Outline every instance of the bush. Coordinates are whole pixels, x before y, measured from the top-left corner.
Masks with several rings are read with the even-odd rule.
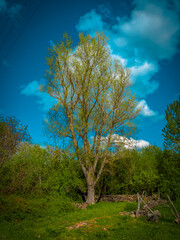
[[[18,150],[11,158],[1,169],[1,191],[7,193],[14,193],[22,195],[26,195],[36,191],[37,193],[41,192],[43,187],[42,183],[45,177],[45,173],[46,163],[49,157],[48,152],[44,149],[39,146],[41,145],[34,145],[25,143],[21,144]]]
[[[77,161],[70,154],[60,151],[60,149],[56,149],[54,150],[49,148],[45,149],[38,145],[34,145],[25,143],[20,146],[18,150],[11,158],[11,159],[0,168],[0,190],[2,194],[17,194],[20,196],[40,196],[56,194],[61,195],[65,195],[70,197],[76,201],[82,201],[82,196],[86,190],[84,180],[82,176],[82,173]]]
[[[15,195],[10,195],[12,196],[7,196],[0,199],[0,206],[1,204],[0,213],[1,217],[0,220],[2,221],[4,220],[9,222],[15,220],[21,221],[25,219],[25,218],[29,219],[33,219],[39,217],[46,217],[47,215],[52,216],[60,216],[72,211],[74,211],[75,207],[71,199],[66,196],[55,195],[41,198],[33,198],[29,199],[20,197]]]
[[[180,198],[180,180],[179,182],[180,176],[180,163],[179,158],[180,160],[180,156],[179,152],[178,154],[169,150],[164,150],[160,156],[159,155],[158,164],[158,173],[160,177],[160,178],[158,186],[161,193],[162,194],[167,194],[174,200],[178,198]]]

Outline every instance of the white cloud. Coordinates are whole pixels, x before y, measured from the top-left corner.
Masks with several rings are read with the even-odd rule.
[[[143,52],[140,54],[148,54],[149,57],[157,59],[168,59],[172,57],[175,53],[177,49],[177,46],[179,37],[180,23],[178,13],[171,9],[168,9],[166,5],[162,4],[158,5],[157,1],[155,2],[151,2],[144,0],[142,5],[142,1],[136,1],[137,3],[136,8],[132,12],[131,17],[128,21],[124,22],[120,21],[115,27],[124,37],[129,46],[133,47],[137,47]]]
[[[104,23],[102,19],[101,15],[97,14],[98,13],[94,10],[91,10],[91,11],[83,16],[81,16],[79,22],[76,26],[77,30],[81,32],[88,31],[90,33],[97,31],[99,31],[103,30],[104,26]]]
[[[159,88],[159,82],[153,78],[159,69],[159,62],[164,59],[170,59],[178,52],[178,44],[180,40],[180,20],[179,16],[180,10],[180,0],[150,0],[133,0],[134,7],[129,16],[123,17],[119,16],[113,19],[107,21],[103,14],[103,11],[93,10],[81,17],[78,24],[76,26],[77,30],[93,35],[95,31],[103,30],[109,38],[109,43],[113,58],[119,59],[123,65],[131,69],[132,74],[131,77],[134,84],[132,86],[132,91],[140,98],[145,98],[150,94],[154,93]],[[156,120],[162,118],[162,115],[160,115],[149,108],[146,102],[140,102],[144,104],[144,109],[142,113],[143,116],[153,116]]]
[[[121,62],[132,70],[132,76],[134,83],[132,87],[133,91],[141,98],[153,93],[157,89],[159,85],[157,81],[153,80],[154,75],[158,72],[159,66],[159,61],[163,59],[169,59],[173,57],[178,50],[178,46],[180,34],[180,22],[179,15],[180,5],[177,0],[172,0],[171,6],[168,0],[158,0],[160,1],[152,0],[153,1],[145,0],[134,0],[134,4],[135,6],[129,17],[123,18],[120,16],[114,19],[110,25],[103,17],[103,15],[95,10],[93,10],[81,17],[76,27],[78,31],[83,31],[92,34],[97,30],[104,30],[109,38],[109,43],[112,50],[112,56],[118,56]]]
[[[34,81],[30,82],[27,86],[23,87],[23,88],[21,92],[21,94],[23,94],[27,96],[36,96],[38,100],[37,99],[37,103],[41,105],[42,106],[41,109],[46,112],[47,111],[56,103],[56,100],[49,95],[50,94],[44,93],[39,91],[39,83],[37,81]]]
[[[148,117],[151,118],[152,121],[155,122],[159,121],[165,118],[165,115],[164,114],[160,114],[156,111],[154,111],[151,109],[150,108],[147,103],[146,100],[143,99],[138,103],[137,108],[141,108],[141,110],[140,115],[144,117]]]
[[[138,104],[137,108],[138,107],[139,108],[140,107],[142,109],[140,113],[142,115],[146,117],[149,117],[157,115],[157,112],[154,112],[154,111],[150,109],[145,100],[141,100]]]
[[[37,81],[34,81],[30,83],[25,87],[23,89],[21,92],[23,94],[28,95],[26,96],[35,95],[39,95],[39,91],[38,88],[39,90],[39,85]]]
[[[132,73],[132,76],[136,78],[137,77],[146,75],[152,72],[152,73],[156,70],[156,66],[153,65],[155,64],[149,63],[146,61],[141,65],[139,66],[133,66],[130,68]]]
[[[158,71],[157,67],[159,66],[157,65],[152,63],[148,63],[146,60],[144,63],[139,63],[138,60],[135,60],[136,64],[135,66],[130,67],[131,73],[131,77],[133,81],[132,91],[136,93],[139,97],[144,97],[152,93],[158,88],[159,84],[157,81],[151,80],[152,76]]]
[[[146,141],[141,139],[142,140],[136,140],[131,138],[129,141],[129,144],[127,144],[126,143],[125,148],[130,149],[137,149],[138,147],[138,149],[146,147],[150,145],[150,143]]]
[[[144,140],[136,140],[132,138],[129,139],[123,136],[121,136],[117,134],[113,134],[111,138],[111,143],[115,144],[117,146],[122,146],[127,149],[135,149],[139,148],[138,149],[149,146],[150,144],[150,143]],[[103,137],[101,138],[102,148],[105,147],[106,144],[108,139],[108,135],[107,137]]]
[[[122,65],[125,66],[126,66],[127,63],[127,59],[123,58],[120,56],[115,54],[111,54],[113,60],[114,59],[119,60]]]

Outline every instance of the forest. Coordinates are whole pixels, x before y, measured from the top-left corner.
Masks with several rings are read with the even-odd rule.
[[[2,195],[7,195],[16,194],[23,197],[31,197],[29,196],[39,197],[56,195],[65,196],[75,201],[85,201],[87,192],[85,180],[79,164],[74,154],[67,150],[63,150],[56,147],[47,146],[45,149],[38,145],[25,142],[18,147],[18,151],[13,154],[7,159],[4,158],[1,164],[1,183],[0,187]],[[180,176],[179,153],[174,152],[171,150],[162,150],[154,146],[150,146],[139,150],[126,150],[113,154],[114,162],[106,166],[102,174],[101,178],[96,187],[96,195],[98,196],[104,194],[136,194],[137,192],[142,193],[144,190],[148,196],[159,192],[162,196],[167,193],[173,200],[180,198]],[[7,141],[8,147],[12,145]]]

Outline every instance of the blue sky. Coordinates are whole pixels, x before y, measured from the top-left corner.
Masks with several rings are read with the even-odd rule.
[[[78,33],[82,32],[93,35],[95,31],[104,31],[109,38],[109,46],[111,49],[113,58],[118,58],[124,66],[130,68],[132,73],[131,78],[134,84],[131,90],[137,94],[139,105],[144,108],[137,120],[137,132],[135,139],[142,139],[158,146],[162,147],[163,143],[162,130],[166,122],[164,118],[167,105],[177,99],[180,92],[179,70],[180,66],[180,0],[136,0],[132,1],[128,0],[124,1],[118,0],[105,1],[101,0],[82,1],[65,0],[67,1],[47,0],[34,0],[28,1],[22,0],[16,1],[4,0],[0,0],[0,79],[1,83],[0,94],[0,113],[5,116],[15,116],[25,125],[27,125],[34,142],[43,145],[48,141],[43,132],[43,121],[49,108],[54,104],[54,100],[50,98],[47,94],[38,92],[38,86],[42,81],[46,68],[46,62],[45,58],[48,53],[48,47],[62,39],[63,33],[68,32],[72,37],[75,44],[78,40]]]

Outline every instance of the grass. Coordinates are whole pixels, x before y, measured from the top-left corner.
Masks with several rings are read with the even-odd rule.
[[[127,203],[123,202],[119,203],[99,203],[88,207],[87,209],[83,210],[75,208],[69,203],[62,206],[63,199],[54,199],[52,198],[47,201],[44,199],[38,200],[26,200],[16,197],[10,201],[9,199],[3,203],[4,207],[1,211],[0,234],[0,239],[19,240],[28,239],[26,240],[40,239],[49,240],[54,239],[58,240],[75,239],[79,240],[84,239],[92,240],[109,239],[116,239],[127,240],[131,239],[136,240],[144,239],[149,240],[180,240],[180,226],[175,224],[173,221],[173,217],[169,209],[162,206],[158,206],[155,208],[159,209],[162,215],[158,223],[149,222],[143,218],[133,218],[129,216],[123,216],[119,214],[121,212],[136,209],[136,203]],[[176,205],[177,209],[180,210],[180,201]],[[13,204],[16,198],[16,205]]]

